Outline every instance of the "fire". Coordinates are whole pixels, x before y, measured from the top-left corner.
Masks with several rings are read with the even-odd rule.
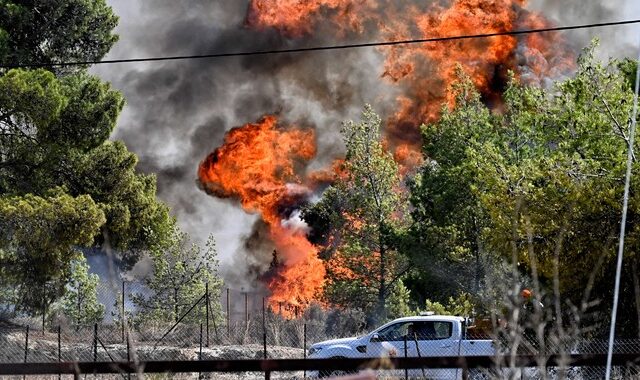
[[[326,21],[325,16],[330,13],[334,16],[329,18],[333,23],[334,30],[344,31],[351,29],[361,30],[362,26],[358,13],[352,10],[367,6],[368,1],[364,0],[355,1],[333,0],[311,0],[307,1],[291,0],[252,0],[249,6],[245,23],[250,27],[258,29],[274,28],[287,37],[299,37],[311,34],[317,23],[321,21]]]
[[[298,174],[315,155],[314,132],[310,130],[278,127],[274,116],[266,116],[260,122],[233,129],[227,133],[223,145],[210,154],[200,165],[198,175],[204,189],[215,196],[237,199],[246,211],[259,214],[268,227],[270,237],[283,261],[263,279],[271,291],[270,306],[275,310],[282,310],[281,303],[303,307],[318,297],[325,279],[325,267],[317,255],[317,248],[307,240],[304,231],[285,222],[288,217],[282,210],[294,208],[309,195],[313,187],[329,183],[345,176],[342,160],[336,159],[331,167],[302,177]],[[404,176],[422,162],[419,125],[438,119],[443,106],[453,107],[455,101],[447,88],[457,78],[456,67],[461,67],[472,80],[487,103],[499,108],[508,72],[512,71],[522,80],[529,83],[541,83],[548,78],[557,78],[573,69],[573,55],[557,32],[517,36],[496,36],[488,38],[466,39],[378,48],[385,61],[378,74],[384,80],[400,89],[394,114],[386,119],[384,141],[386,149],[393,152]],[[337,41],[355,37],[360,40],[406,40],[493,33],[550,26],[543,17],[526,9],[526,0],[458,0],[419,2],[408,0],[250,0],[244,25],[257,31],[273,30],[287,39],[302,39],[318,34],[324,39]],[[350,273],[337,256],[326,263],[329,271],[349,277]]]
[[[568,52],[561,37],[556,32],[523,36],[499,36],[487,38],[458,40],[380,48],[385,57],[385,63],[380,76],[403,89],[397,100],[397,112],[387,120],[386,134],[391,146],[403,150],[398,155],[407,156],[407,146],[418,153],[420,140],[419,125],[437,119],[443,104],[453,106],[454,100],[446,89],[456,79],[456,66],[460,65],[483,95],[487,102],[499,105],[501,91],[510,69],[527,82],[540,82],[549,77],[556,78],[568,72],[573,66],[573,54]],[[550,26],[541,15],[526,11],[526,0],[454,0],[447,2],[419,2],[404,0],[319,0],[302,2],[295,0],[252,0],[249,5],[246,22],[248,26],[261,30],[271,28],[290,38],[301,38],[321,29],[324,34],[334,31],[333,38],[340,39],[346,35],[365,36],[371,39],[392,41],[483,34]]]
[[[280,301],[295,305],[306,305],[317,297],[324,282],[324,267],[317,255],[317,248],[307,241],[304,231],[283,222],[288,216],[280,214],[283,207],[294,205],[306,196],[309,191],[297,174],[297,170],[316,155],[314,130],[293,128],[278,128],[276,116],[266,116],[259,122],[232,129],[226,134],[223,145],[213,151],[200,165],[198,171],[199,180],[205,191],[218,197],[237,199],[247,212],[259,214],[268,227],[270,239],[274,242],[277,253],[283,260],[277,274],[267,281],[271,292],[270,305],[275,308]]]

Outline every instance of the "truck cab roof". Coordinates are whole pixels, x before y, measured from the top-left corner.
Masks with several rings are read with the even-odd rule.
[[[395,322],[402,322],[423,321],[437,321],[460,322],[464,322],[464,317],[457,316],[443,315],[421,315],[417,316],[411,316],[398,318],[388,323]]]

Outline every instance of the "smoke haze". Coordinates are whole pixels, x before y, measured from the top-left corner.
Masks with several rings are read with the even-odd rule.
[[[248,271],[270,263],[245,255],[245,242],[256,245],[255,215],[248,215],[233,203],[211,197],[198,189],[196,171],[201,160],[222,143],[225,132],[232,127],[255,121],[265,114],[278,114],[283,123],[316,128],[318,158],[309,165],[309,171],[324,167],[343,151],[339,130],[343,120],[357,119],[364,103],[372,103],[378,113],[386,116],[392,112],[400,89],[381,79],[384,58],[375,48],[314,53],[190,60],[97,66],[92,70],[124,93],[127,103],[113,138],[123,140],[140,158],[139,168],[143,173],[157,173],[159,197],[170,205],[181,226],[201,242],[212,232],[217,240],[223,274],[230,287],[253,287]],[[328,43],[334,40],[321,38],[324,34],[298,40],[285,39],[274,31],[257,32],[244,26],[248,0],[196,0],[187,2],[170,0],[107,0],[121,19],[117,29],[120,39],[106,59],[271,49]],[[529,8],[540,12],[559,24],[578,24],[640,18],[640,5],[629,1],[605,6],[596,0],[547,1],[533,0]],[[640,31],[637,27],[568,32],[565,36],[577,50],[583,47],[595,36],[601,36],[604,56],[636,55],[631,30]]]

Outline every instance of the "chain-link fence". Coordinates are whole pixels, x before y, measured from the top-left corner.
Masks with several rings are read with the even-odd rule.
[[[78,324],[51,308],[42,316],[27,318],[16,316],[0,321],[0,363],[61,362],[70,361],[89,362],[170,360],[253,359],[286,359],[360,357],[414,357],[508,355],[513,351],[508,339],[502,340],[465,329],[460,332],[452,322],[405,320],[373,333],[363,331],[364,316],[355,311],[326,311],[318,307],[305,310],[281,303],[269,306],[262,294],[223,288],[220,294],[197,294],[186,300],[167,300],[162,309],[174,312],[157,316],[156,310],[140,308],[136,300],[149,294],[142,283],[122,283],[116,287],[105,285],[98,289],[100,302],[105,306],[103,316],[93,324]],[[545,360],[551,355],[600,354],[607,352],[608,341],[577,339],[555,346],[546,341],[542,348],[538,338],[522,336],[520,345],[526,351],[516,350],[515,354],[534,354],[539,358],[537,367],[519,368],[515,364],[497,365],[490,369],[471,371],[471,378],[584,379],[600,379],[604,377],[604,367],[592,366],[574,367],[570,365],[548,367]],[[460,369],[421,369],[400,370],[381,372],[392,377],[441,378],[461,378]],[[640,353],[640,339],[617,339],[614,349],[616,353]],[[614,367],[613,379],[639,378],[640,374],[636,366]],[[224,375],[230,378],[263,378],[263,373]],[[300,378],[306,375],[322,375],[322,373],[283,373],[280,377]],[[319,342],[348,337],[357,337],[350,341]],[[455,339],[462,334],[467,340]]]
[[[171,326],[152,327],[145,331],[128,330],[125,341],[121,341],[119,326],[106,324],[96,325],[92,328],[70,329],[59,327],[43,332],[35,328],[4,323],[0,330],[0,363],[79,361],[91,362],[168,360],[255,359],[270,358],[289,359],[313,357],[315,344],[328,338],[326,325],[304,319],[284,320],[274,315],[266,314],[264,326],[260,318],[250,319],[248,323],[236,322],[229,326],[221,325],[210,331],[208,347],[206,340],[206,329],[204,324],[179,324],[167,334]],[[436,336],[427,338],[418,334],[405,334],[398,338],[369,334],[361,336],[363,347],[354,347],[365,356],[376,357],[383,356],[418,357],[445,356],[452,353],[446,351],[449,341]],[[544,355],[539,355],[540,361],[537,367],[520,368],[506,364],[489,369],[470,370],[469,379],[603,379],[605,370],[604,366],[560,366],[548,367],[545,362],[547,356],[557,353],[559,349],[551,349]],[[395,370],[377,371],[379,377],[461,379],[461,368],[441,369],[418,368],[409,370]],[[452,354],[470,355],[491,355],[500,350],[500,342],[479,340],[458,342]],[[566,354],[597,354],[606,352],[608,342],[599,340],[584,340],[573,343]],[[637,353],[640,349],[640,340],[617,340],[614,353]],[[639,378],[640,374],[637,367],[629,366],[613,368],[613,379],[630,379]],[[223,375],[191,374],[182,377],[241,378],[265,378],[260,372]],[[353,348],[336,348],[329,357],[351,357]],[[303,378],[304,373],[282,373],[273,378]],[[318,376],[324,373],[310,372],[306,376]]]

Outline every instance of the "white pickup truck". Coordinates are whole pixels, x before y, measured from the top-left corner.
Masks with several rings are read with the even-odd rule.
[[[495,351],[492,340],[472,340],[466,339],[466,324],[464,318],[453,316],[429,315],[399,318],[388,323],[361,337],[348,338],[329,340],[313,344],[309,350],[309,358],[352,358],[393,356],[404,357],[406,352],[407,357],[466,356],[493,355]],[[412,376],[425,377],[439,379],[460,379],[463,371],[454,369],[411,370]]]

